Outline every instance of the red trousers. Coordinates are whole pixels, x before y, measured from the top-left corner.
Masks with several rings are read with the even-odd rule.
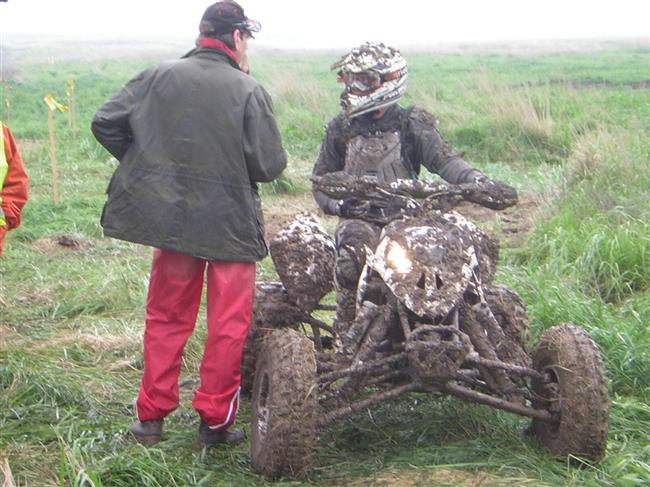
[[[179,398],[178,382],[184,347],[194,329],[201,299],[205,270],[207,266],[207,338],[199,372],[200,384],[192,403],[203,421],[216,430],[226,430],[234,421],[239,402],[240,365],[243,346],[251,323],[255,283],[255,263],[209,261],[171,251],[157,249],[154,253],[147,303],[144,343],[144,372],[136,405],[139,421],[163,418],[178,406]]]

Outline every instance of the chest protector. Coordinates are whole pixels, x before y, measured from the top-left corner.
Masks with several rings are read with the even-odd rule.
[[[364,176],[376,177],[379,183],[389,183],[401,179],[412,179],[411,175],[402,162],[401,158],[402,146],[399,131],[393,132],[382,132],[375,134],[358,135],[350,139],[347,143],[344,171],[349,174],[359,177]]]

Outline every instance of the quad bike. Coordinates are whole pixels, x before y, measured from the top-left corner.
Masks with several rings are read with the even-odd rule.
[[[361,198],[389,211],[374,211],[371,220],[383,228],[377,249],[366,249],[367,259],[359,281],[354,321],[341,333],[324,321],[323,313],[333,309],[318,303],[332,289],[336,251],[333,240],[312,216],[301,215],[270,242],[271,254],[282,282],[258,284],[254,321],[243,365],[244,378],[254,376],[252,388],[252,464],[255,471],[270,478],[303,476],[309,465],[316,432],[336,420],[410,392],[446,394],[532,418],[531,430],[554,455],[573,455],[596,461],[604,455],[608,429],[609,399],[602,360],[596,346],[585,331],[571,324],[561,324],[544,331],[532,356],[528,348],[528,324],[524,304],[514,291],[492,283],[498,252],[498,244],[452,208],[465,199],[493,209],[502,209],[516,203],[515,191],[493,182],[452,185],[406,180],[380,185],[370,178],[350,178],[339,172],[313,179],[315,188],[334,198]]]

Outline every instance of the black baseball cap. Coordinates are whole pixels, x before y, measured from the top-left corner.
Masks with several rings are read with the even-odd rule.
[[[236,30],[245,31],[251,34],[261,31],[261,24],[257,21],[247,18],[242,7],[237,3],[231,0],[223,0],[210,5],[205,11],[202,17],[199,28],[200,34],[206,36],[232,33]]]

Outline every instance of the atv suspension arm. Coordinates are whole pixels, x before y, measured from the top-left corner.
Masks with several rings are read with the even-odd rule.
[[[465,400],[482,404],[507,411],[524,416],[531,417],[545,421],[552,421],[555,417],[547,411],[535,409],[501,399],[469,389],[451,382],[444,385],[443,391]]]

